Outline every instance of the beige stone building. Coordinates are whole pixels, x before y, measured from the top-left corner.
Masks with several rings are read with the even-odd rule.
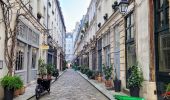
[[[0,36],[0,43],[1,47],[0,52],[1,52],[0,57],[0,78],[1,78],[6,75],[8,71],[6,66],[4,53],[5,47],[5,27],[3,22],[2,9],[4,7],[8,7],[10,3],[16,4],[11,9],[12,12],[9,12],[10,17],[9,18],[11,22],[11,27],[15,27],[14,26],[16,22],[16,13],[22,14],[24,15],[19,17],[17,28],[16,45],[14,49],[14,54],[15,60],[13,68],[13,74],[17,75],[21,77],[25,85],[29,84],[34,81],[36,80],[38,71],[38,59],[41,58],[45,60],[48,64],[49,58],[48,53],[52,56],[50,60],[52,64],[56,65],[56,68],[61,69],[63,64],[65,48],[64,44],[65,30],[66,32],[64,21],[61,10],[60,5],[58,0],[22,0],[22,2],[18,0],[10,0],[9,4],[6,0],[0,0],[0,21],[1,19],[0,26],[1,33]],[[3,89],[0,87],[0,99],[4,98],[3,97]],[[45,47],[45,48],[41,46],[44,45],[48,45],[49,49]],[[21,8],[19,12],[17,12],[17,10],[20,6]],[[12,43],[11,42],[7,45],[10,47]]]
[[[88,64],[90,69],[102,71],[102,64],[105,64],[107,66],[113,65],[113,69],[117,69],[113,71],[113,79],[117,74],[117,78],[121,80],[121,90],[125,93],[129,94],[129,89],[127,85],[127,80],[129,76],[128,70],[131,66],[136,64],[137,61],[142,70],[144,79],[140,92],[140,96],[148,100],[163,100],[163,95],[166,91],[167,84],[170,83],[169,71],[170,67],[169,62],[169,12],[169,0],[128,0],[128,8],[126,12],[122,14],[119,8],[113,10],[112,6],[116,0],[96,0],[95,22],[96,28],[96,32],[94,38],[89,39],[84,42],[84,39],[81,39],[80,45],[84,47],[79,50],[83,52],[77,56],[83,55],[88,53],[89,55]],[[95,57],[92,52],[92,51],[94,51]],[[77,60],[81,63],[80,59]],[[86,34],[84,35],[88,34],[88,30]],[[122,0],[118,0],[118,2]],[[92,27],[91,25],[88,27]]]

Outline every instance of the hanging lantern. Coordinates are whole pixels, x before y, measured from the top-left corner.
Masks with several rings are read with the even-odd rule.
[[[119,5],[119,11],[123,14],[125,14],[127,12],[128,6],[129,5],[128,0],[120,0]]]
[[[116,10],[119,8],[119,12],[123,14],[127,13],[128,6],[129,4],[128,0],[119,0],[119,4],[118,1],[117,2],[116,0],[112,6],[113,9]]]

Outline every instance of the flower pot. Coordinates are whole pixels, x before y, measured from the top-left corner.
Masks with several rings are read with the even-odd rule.
[[[139,97],[139,93],[140,89],[139,87],[130,87],[130,95],[134,97]]]
[[[95,80],[98,80],[98,76],[95,76]]]
[[[106,80],[105,82],[105,86],[108,88],[112,87],[112,81],[110,80]]]
[[[15,97],[19,96],[20,92],[20,89],[18,89],[14,91],[14,95]]]
[[[20,91],[19,95],[21,95],[25,93],[25,87],[24,85],[21,89],[20,87]]]
[[[114,80],[114,86],[115,92],[120,92],[121,90],[121,80]]]
[[[98,82],[102,82],[102,77],[100,76],[98,76],[97,80],[98,78]]]
[[[51,76],[53,75],[49,74],[47,75],[47,79],[51,79]]]
[[[4,100],[13,100],[14,93],[14,89],[12,89],[4,88]]]

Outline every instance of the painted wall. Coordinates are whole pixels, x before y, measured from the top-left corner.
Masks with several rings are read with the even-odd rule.
[[[150,74],[149,66],[150,62],[149,56],[150,51],[149,47],[150,47],[149,43],[150,38],[149,27],[149,1],[147,0],[142,0],[144,1],[138,0],[136,0],[136,12],[135,10],[136,16],[136,30],[137,50],[137,57],[141,67],[144,74],[144,80],[143,87],[141,91],[142,92],[141,95],[147,99],[145,100],[156,100],[156,95],[154,95],[154,90],[156,90],[156,86],[155,82],[150,82],[150,78],[149,74]]]

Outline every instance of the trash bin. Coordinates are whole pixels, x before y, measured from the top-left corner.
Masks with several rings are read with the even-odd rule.
[[[144,100],[144,98],[133,97],[129,96],[119,95],[114,95],[115,99],[118,100]]]

